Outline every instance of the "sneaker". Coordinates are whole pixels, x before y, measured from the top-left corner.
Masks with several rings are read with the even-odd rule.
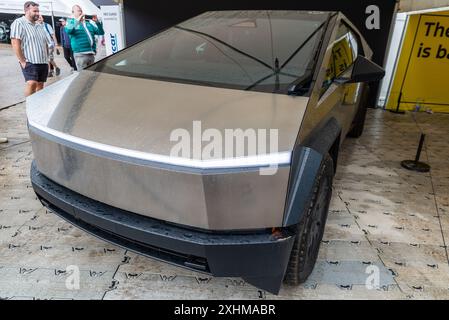
[[[56,76],[59,76],[60,74],[60,68],[58,67],[56,67]]]
[[[4,137],[0,137],[0,143],[8,143],[8,138]]]

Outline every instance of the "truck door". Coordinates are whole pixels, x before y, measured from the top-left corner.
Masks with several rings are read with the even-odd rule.
[[[357,36],[347,26],[344,22],[340,22],[338,29],[336,40],[332,43],[332,53],[326,69],[326,75],[322,86],[320,103],[337,105],[334,115],[342,125],[342,129],[344,136],[349,131],[354,117],[357,110],[358,103],[361,90],[361,84],[357,83],[353,84],[341,84],[334,82],[337,77],[350,77],[353,64],[358,55],[360,47]]]

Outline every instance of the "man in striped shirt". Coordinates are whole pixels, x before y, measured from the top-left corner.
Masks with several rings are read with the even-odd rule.
[[[25,16],[17,19],[12,23],[10,36],[13,49],[19,61],[20,66],[26,82],[25,96],[28,96],[42,89],[47,79],[48,73],[48,51],[49,41],[44,29],[36,22],[39,18],[39,4],[28,0],[24,5]]]

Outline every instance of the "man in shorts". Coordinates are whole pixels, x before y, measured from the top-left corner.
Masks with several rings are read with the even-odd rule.
[[[39,4],[28,0],[24,5],[25,16],[17,19],[12,23],[10,36],[13,49],[17,57],[26,82],[25,95],[26,97],[42,89],[47,79],[48,73],[48,47],[50,44],[44,29],[37,21],[39,18]]]

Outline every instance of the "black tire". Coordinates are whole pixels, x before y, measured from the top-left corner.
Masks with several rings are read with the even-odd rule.
[[[316,178],[312,196],[309,203],[307,211],[303,216],[300,222],[297,226],[297,233],[284,279],[285,284],[296,285],[304,282],[312,272],[317,258],[321,241],[323,236],[329,208],[332,192],[332,184],[334,173],[334,166],[332,158],[327,153],[321,164],[319,172]]]
[[[353,126],[351,130],[349,131],[348,136],[352,138],[358,138],[363,134],[366,116],[368,105],[369,91],[369,86],[365,83],[363,90],[361,98],[358,109],[353,122]]]

